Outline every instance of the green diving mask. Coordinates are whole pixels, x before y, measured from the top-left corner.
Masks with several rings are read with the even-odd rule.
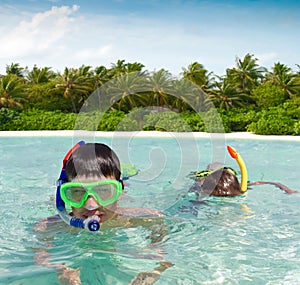
[[[71,207],[79,208],[83,206],[89,197],[93,197],[99,205],[103,206],[107,206],[116,202],[121,195],[123,187],[122,182],[115,180],[100,180],[100,181],[88,183],[76,182],[67,182],[62,184],[60,188],[60,192],[62,200],[68,205],[73,206]]]

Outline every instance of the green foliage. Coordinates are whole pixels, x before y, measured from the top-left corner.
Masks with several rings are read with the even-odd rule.
[[[266,108],[277,106],[281,104],[285,101],[285,93],[283,89],[278,86],[275,85],[270,82],[266,82],[266,83],[260,85],[253,90],[252,93],[256,101],[257,106],[261,108],[268,109]]]
[[[93,131],[97,130],[98,131],[134,131],[138,130],[138,122],[126,116],[124,112],[116,110],[112,110],[103,114],[97,111],[87,112],[86,113],[82,112],[77,116],[75,127],[77,129]]]
[[[145,124],[143,130],[169,131],[170,132],[208,132],[206,131],[215,132],[230,132],[230,130],[227,123],[223,121],[219,114],[215,110],[211,111],[198,113],[194,112],[189,112],[187,111],[179,114],[174,112],[166,112],[152,113],[148,115],[145,115]]]
[[[76,118],[76,114],[71,113],[65,114],[59,111],[52,112],[48,111],[43,111],[35,109],[26,112],[22,112],[12,118],[6,125],[7,130],[70,130],[74,129],[74,123]]]
[[[59,110],[63,112],[72,112],[72,105],[69,99],[62,96],[61,92],[53,87],[55,87],[53,82],[48,83],[32,84],[27,85],[30,92],[28,90],[28,101],[29,101],[26,105],[27,108],[31,108],[49,111]],[[76,108],[80,108],[79,103]]]
[[[13,63],[6,69],[7,74],[0,77],[0,130],[70,130],[74,129],[112,131],[123,131],[152,130],[182,132],[192,131],[197,132],[215,132],[250,131],[259,134],[286,135],[284,134],[300,135],[300,73],[294,71],[284,64],[276,63],[271,72],[258,65],[258,59],[251,54],[247,54],[243,59],[236,58],[236,66],[227,70],[224,76],[212,75],[201,63],[195,62],[189,65],[188,69],[183,69],[182,78],[175,78],[166,70],[162,69],[156,72],[143,71],[143,65],[138,63],[130,63],[120,60],[109,68],[102,66],[94,69],[90,66],[83,65],[79,68],[65,68],[63,73],[53,72],[50,67],[40,68],[34,65],[32,71]],[[99,87],[106,87],[108,104],[111,104],[111,110],[104,114],[96,111],[84,113],[79,111],[90,94]],[[199,113],[192,110],[205,110],[206,103],[194,91],[191,85],[191,81],[202,87],[209,96],[209,100],[218,108]],[[195,98],[189,106],[183,98]],[[177,113],[171,111],[167,108],[178,111],[189,110]],[[130,72],[134,72],[144,76],[136,76]],[[140,92],[141,87],[146,88],[145,92]],[[22,112],[16,108],[23,108]]]
[[[121,111],[116,110],[112,110],[114,111],[107,112],[102,116],[100,121],[99,122],[97,130],[100,131],[115,131],[118,127],[119,123],[124,119],[125,115],[125,113]]]
[[[291,100],[287,100],[283,105],[282,103],[282,107],[285,111],[286,110],[287,115],[294,119],[299,120],[300,118],[300,97],[296,97]]]
[[[218,111],[218,113],[216,109],[210,109],[209,111],[201,113],[201,117],[205,124],[205,130],[206,132],[215,133],[226,133],[230,132],[230,130],[227,118],[226,116],[222,115],[222,112]]]
[[[294,126],[296,121],[288,115],[287,111],[280,107],[276,108],[274,107],[269,110],[264,110],[260,112],[258,121],[252,123],[248,125],[247,130],[256,133],[254,134],[269,135],[290,135],[295,134],[294,130]]]
[[[292,131],[294,131],[294,135],[300,135],[300,120],[296,122],[295,122],[294,126],[294,130]]]
[[[0,131],[7,131],[11,129],[11,127],[9,126],[13,125],[13,121],[19,116],[20,111],[18,111],[14,109],[4,108],[0,108]]]
[[[300,135],[300,116],[299,107],[290,102],[287,102],[281,106],[272,108],[258,112],[251,110],[244,113],[241,111],[236,113],[232,111],[228,112],[222,111],[218,115],[215,111],[209,111],[204,113],[186,112],[180,114],[173,112],[146,113],[139,123],[135,118],[120,111],[115,110],[103,114],[95,112],[75,114],[76,113],[63,113],[60,111],[47,111],[35,109],[27,111],[23,111],[4,108],[0,108],[0,130],[71,130],[76,129],[106,131],[127,131],[150,130],[176,132],[219,132],[242,131],[250,131],[257,134],[268,135]],[[138,124],[143,121],[143,126]]]
[[[226,121],[229,129],[233,132],[243,132],[247,130],[247,126],[253,122],[255,122],[259,119],[255,110],[250,110],[243,108],[241,109],[233,110],[226,112],[222,112],[222,115],[223,121]]]
[[[205,125],[199,113],[186,111],[180,114],[181,116],[190,127],[193,132],[205,132],[206,130]]]
[[[178,113],[172,112],[159,112],[157,113],[152,113],[148,115],[144,116],[146,117],[145,124],[143,130],[154,130],[159,131],[178,132],[187,132],[191,131],[191,129],[189,125],[182,119]]]
[[[133,121],[133,124],[137,123],[137,128],[134,130],[137,131],[142,131],[145,124],[146,116],[147,115],[149,115],[153,110],[150,106],[149,108],[145,107],[147,108],[133,108],[127,115],[128,118]]]
[[[16,75],[14,74],[9,74],[0,78],[0,107],[17,107],[22,108],[25,100],[24,96],[25,86],[22,79]]]
[[[92,112],[80,112],[77,116],[74,127],[76,130],[80,130],[95,131],[97,130],[99,123],[102,117],[102,114],[98,112],[94,111],[90,111]]]
[[[138,122],[126,116],[126,117],[123,118],[118,125],[116,131],[138,131],[139,129]]]

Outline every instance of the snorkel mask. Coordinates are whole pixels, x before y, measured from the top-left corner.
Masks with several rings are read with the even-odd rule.
[[[88,198],[91,197],[100,205],[104,207],[115,203],[122,194],[123,186],[121,182],[116,180],[100,180],[100,181],[88,183],[76,182],[68,182],[61,185],[60,190],[60,194],[63,201],[67,204],[73,207],[78,208],[83,207]],[[88,210],[94,210],[94,208],[90,208],[85,206]]]
[[[66,155],[63,160],[63,164],[59,179],[58,179],[57,183],[56,200],[56,207],[60,216],[64,222],[68,223],[67,224],[78,228],[87,229],[91,231],[97,231],[100,229],[100,225],[99,221],[90,217],[86,219],[82,219],[73,217],[69,214],[67,213],[65,205],[65,201],[63,199],[61,195],[61,187],[67,182],[67,178],[65,170],[65,166],[71,154],[78,148],[85,144],[85,142],[84,141],[80,141],[75,145],[69,151]]]

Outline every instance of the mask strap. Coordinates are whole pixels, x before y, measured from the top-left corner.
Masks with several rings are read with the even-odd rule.
[[[65,209],[65,204],[61,197],[60,192],[60,186],[64,183],[66,182],[67,178],[65,170],[65,167],[66,163],[71,155],[76,149],[85,144],[85,142],[84,141],[80,141],[69,150],[65,156],[63,160],[63,163],[61,172],[59,178],[57,182],[56,203],[56,206],[59,211],[63,211],[61,210]]]
[[[207,177],[209,175],[214,171],[208,170],[204,170],[196,173],[196,177],[201,178]]]

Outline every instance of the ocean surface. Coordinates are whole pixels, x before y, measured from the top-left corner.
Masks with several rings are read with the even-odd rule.
[[[214,198],[208,197],[201,203],[191,203],[188,191],[193,182],[189,175],[192,171],[205,169],[208,164],[214,161],[220,161],[238,170],[238,164],[226,153],[226,145],[230,145],[237,149],[246,163],[250,181],[264,180],[280,182],[295,190],[300,190],[300,142],[285,141],[194,138],[180,138],[175,135],[171,138],[97,137],[93,141],[105,143],[114,149],[122,162],[134,164],[139,170],[138,174],[125,181],[126,196],[119,202],[121,206],[134,207],[146,207],[163,212],[168,230],[163,240],[153,244],[149,238],[151,232],[148,228],[141,226],[130,228],[123,227],[101,230],[96,233],[84,231],[67,231],[60,227],[42,237],[34,231],[34,226],[39,220],[57,214],[54,203],[55,191],[55,181],[58,177],[61,169],[62,159],[78,138],[68,137],[0,137],[0,182],[1,204],[0,229],[0,284],[11,285],[46,285],[59,284],[55,269],[38,264],[36,252],[40,249],[46,250],[48,262],[55,264],[64,263],[71,268],[81,268],[81,276],[82,284],[127,284],[140,272],[150,271],[157,267],[161,258],[175,265],[163,272],[159,280],[155,284],[171,285],[178,284],[300,284],[300,193],[290,195],[271,185],[252,186],[243,197],[231,198]]]

